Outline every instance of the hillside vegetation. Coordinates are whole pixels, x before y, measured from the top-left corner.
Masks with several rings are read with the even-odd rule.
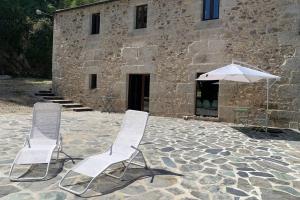
[[[0,0],[0,7],[1,9],[0,16],[0,75],[3,74],[11,75],[17,77],[28,77],[51,78],[52,54],[52,42],[53,22],[52,13],[57,9],[73,7],[83,4],[94,2],[98,0],[12,0]],[[48,14],[36,15],[36,8]]]

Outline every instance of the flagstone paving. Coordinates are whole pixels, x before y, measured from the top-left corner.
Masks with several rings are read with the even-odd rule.
[[[246,200],[266,199],[279,200],[300,199],[300,134],[292,131],[273,135],[260,132],[249,131],[233,128],[229,124],[209,122],[156,117],[150,117],[146,132],[141,147],[153,171],[142,169],[129,169],[128,176],[124,181],[118,181],[104,176],[97,179],[86,196],[92,199],[149,199],[153,200],[176,199],[188,200],[197,199],[211,199],[215,200],[222,199]],[[29,113],[0,114],[0,199],[81,199],[81,198],[59,189],[58,182],[68,169],[73,166],[72,162],[62,153],[59,162],[51,165],[50,176],[49,180],[36,182],[10,182],[7,177],[11,163],[24,142],[24,135],[30,130],[31,122],[31,117]],[[63,112],[62,118],[61,131],[63,138],[64,151],[78,162],[80,158],[103,152],[108,148],[114,139],[120,127],[123,114],[109,114],[97,112],[83,113]],[[44,166],[32,166],[29,174],[35,175],[42,171]],[[154,178],[141,178],[155,173]],[[106,194],[99,197],[100,192]]]

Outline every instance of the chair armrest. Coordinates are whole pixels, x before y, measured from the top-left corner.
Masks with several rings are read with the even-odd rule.
[[[141,150],[133,146],[130,147],[136,150],[136,151],[141,152]]]
[[[113,144],[112,146],[111,144],[110,149],[110,155],[112,155]]]

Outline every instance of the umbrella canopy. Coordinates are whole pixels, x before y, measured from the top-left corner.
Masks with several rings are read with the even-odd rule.
[[[235,64],[231,64],[226,66],[212,71],[201,75],[200,76],[197,80],[205,81],[206,80],[224,80],[240,82],[246,82],[250,83],[253,82],[257,82],[263,79],[275,79],[279,81],[280,77],[264,72],[240,66],[240,65]]]
[[[218,80],[223,80],[241,82],[246,82],[248,83],[257,82],[261,80],[267,80],[267,97],[266,116],[266,132],[268,128],[268,124],[269,96],[269,80],[271,79],[275,80],[275,81],[280,79],[280,77],[261,71],[248,68],[240,66],[240,65],[232,63],[232,64],[226,66],[209,72],[201,75],[200,76],[197,80],[201,81]]]

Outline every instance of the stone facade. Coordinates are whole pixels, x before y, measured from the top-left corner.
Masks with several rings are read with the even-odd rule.
[[[220,19],[215,20],[203,21],[203,0],[114,0],[72,9],[57,11],[55,15],[53,59],[53,88],[56,93],[99,109],[104,105],[103,98],[111,93],[114,98],[112,102],[114,111],[120,112],[127,109],[128,74],[150,74],[150,113],[156,115],[180,117],[184,115],[193,115],[195,111],[195,102],[196,74],[200,72],[206,72],[228,64],[234,59],[253,65],[283,78],[272,86],[270,99],[271,119],[272,125],[286,127],[294,120],[295,116],[300,110],[300,0],[220,0]],[[234,108],[243,106],[251,107],[251,117],[256,119],[258,108],[266,108],[266,92],[262,83],[246,85],[227,82],[221,82],[219,92],[219,120],[232,122],[234,119]],[[146,29],[134,29],[135,17],[135,6],[148,3],[148,23]],[[101,17],[100,34],[96,35],[90,35],[91,14],[99,12]],[[89,74],[98,74],[98,88],[94,90],[89,90]]]

